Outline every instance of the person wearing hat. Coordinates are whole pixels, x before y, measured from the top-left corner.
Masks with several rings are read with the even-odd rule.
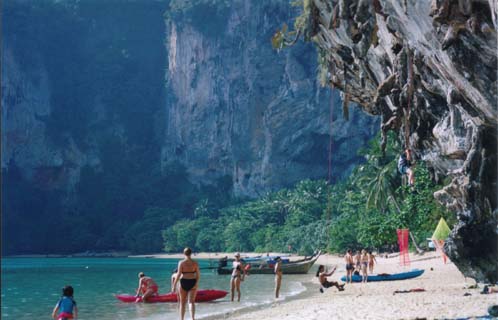
[[[275,279],[275,298],[277,298],[278,300],[280,288],[281,287],[282,273],[281,267],[282,261],[280,257],[276,257],[275,260],[276,262],[274,267]]]
[[[244,282],[244,276],[245,278],[246,271],[240,258],[240,253],[236,253],[235,256],[235,261],[233,261],[232,272],[230,283],[231,287],[231,300],[233,303],[234,299],[235,290],[237,291],[238,297],[237,301],[240,302],[241,293],[240,290],[240,285],[243,280]]]

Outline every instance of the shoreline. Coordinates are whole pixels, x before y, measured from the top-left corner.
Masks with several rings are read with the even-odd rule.
[[[85,252],[66,254],[59,254],[55,253],[49,254],[29,254],[7,255],[1,256],[4,258],[95,258],[143,258],[166,259],[181,259],[184,257],[183,253],[156,253],[135,255],[125,251],[119,251],[97,252],[89,251]],[[219,259],[225,257],[232,258],[235,254],[235,252],[194,252],[191,257],[198,259]],[[300,259],[304,257],[294,254],[270,252],[269,255],[276,256],[289,257],[295,259]],[[266,255],[268,253],[240,252],[242,257],[254,257]]]
[[[89,251],[85,252],[66,254],[58,254],[54,253],[48,254],[29,254],[7,255],[2,255],[2,258],[122,258],[129,257],[130,253],[126,251],[118,251],[98,252]]]
[[[487,310],[489,306],[498,304],[498,294],[480,294],[483,286],[470,278],[465,278],[450,260],[445,265],[438,253],[432,251],[419,255],[410,252],[411,267],[403,267],[399,265],[399,258],[396,254],[386,257],[378,255],[374,273],[391,273],[403,272],[416,268],[425,270],[421,276],[406,280],[347,284],[344,291],[340,292],[333,288],[326,289],[324,293],[319,292],[320,285],[315,275],[318,265],[325,265],[328,270],[337,265],[337,271],[329,277],[329,281],[339,281],[345,273],[344,256],[322,254],[307,274],[297,275],[283,275],[283,287],[287,279],[290,282],[300,282],[304,290],[289,296],[257,305],[243,306],[239,309],[203,315],[200,319],[207,320],[223,319],[244,320],[279,318],[289,320],[358,319],[384,319],[388,320],[411,319],[471,319],[488,315]],[[130,258],[174,259],[183,259],[183,253],[159,253],[155,254],[119,256]],[[194,254],[194,259],[219,259],[226,256],[233,257],[234,253],[217,252],[213,253],[202,252]],[[87,257],[73,254],[71,255],[27,255],[7,256],[11,258]],[[269,255],[279,255],[289,257],[292,261],[301,258],[300,256],[273,252]],[[265,256],[265,254],[240,252],[243,257]],[[410,292],[398,293],[394,291],[405,291],[420,288],[425,290],[422,292]],[[99,254],[107,256],[89,256],[92,257],[106,257],[115,252]],[[267,280],[274,282],[271,274]],[[197,308],[203,308],[201,303]]]
[[[401,272],[416,268],[426,270],[420,277],[406,280],[347,284],[344,291],[340,292],[333,288],[326,289],[324,293],[319,292],[320,285],[317,280],[310,281],[305,292],[293,298],[261,307],[239,312],[234,312],[223,319],[244,320],[277,318],[291,320],[354,319],[384,319],[388,320],[409,319],[470,319],[488,315],[487,307],[498,304],[498,294],[480,295],[481,288],[475,287],[476,283],[473,279],[465,278],[452,262],[444,264],[440,256],[434,252],[427,252],[422,255],[410,254],[411,266],[407,268],[399,266],[399,259],[395,257],[384,258],[378,256],[374,273],[392,273]],[[337,268],[336,273],[329,277],[329,280],[342,282],[340,278],[346,274],[342,256],[325,255],[318,260],[313,269],[320,264],[326,265],[329,269],[336,264]],[[394,291],[403,291],[420,288],[424,290],[423,292],[413,292],[398,293]]]
[[[206,320],[231,319],[234,317],[238,317],[248,315],[258,311],[276,307],[278,306],[305,298],[310,297],[310,295],[319,295],[310,292],[313,288],[313,285],[311,281],[305,281],[300,283],[306,288],[301,292],[283,299],[258,305],[244,307],[240,309],[223,313],[204,316],[199,317],[199,319]]]
[[[193,259],[216,260],[220,259],[224,257],[233,258],[236,252],[195,252],[191,255]],[[129,255],[128,258],[142,258],[165,259],[183,259],[184,257],[183,253],[155,253],[157,254],[133,255]],[[288,257],[294,260],[301,259],[305,257],[293,254],[273,252],[268,253],[271,256],[275,256]],[[265,256],[267,253],[241,252],[239,252],[242,258],[247,257],[254,257]]]

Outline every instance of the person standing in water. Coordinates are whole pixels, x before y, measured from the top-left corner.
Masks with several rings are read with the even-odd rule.
[[[171,276],[171,292],[175,292],[175,291],[174,287],[176,282],[176,278],[178,277],[178,270],[179,269],[175,268],[172,273]]]
[[[281,285],[282,276],[282,272],[281,267],[282,261],[280,257],[276,257],[275,260],[276,262],[274,267],[275,279],[275,298],[279,299],[279,293]]]
[[[138,273],[139,281],[138,288],[136,292],[137,302],[141,301],[140,300],[140,295],[143,302],[147,302],[147,299],[150,297],[158,294],[158,286],[154,280],[150,277],[146,276],[143,272]]]
[[[78,309],[77,311],[76,303],[73,298],[74,291],[72,286],[65,286],[62,290],[62,296],[54,308],[52,314],[52,318],[57,320],[61,320],[76,319],[78,314]]]
[[[354,260],[352,254],[352,250],[350,249],[348,249],[346,255],[345,254],[346,270],[347,273],[346,278],[346,283],[352,283],[352,277],[354,269]]]
[[[176,275],[172,288],[173,292],[177,292],[177,283],[180,282],[180,319],[184,320],[186,309],[186,303],[189,302],[190,315],[192,320],[195,320],[195,300],[200,277],[200,270],[197,262],[191,259],[192,250],[187,247],[183,251],[185,258],[179,262]]]
[[[244,276],[245,278],[246,271],[241,260],[240,259],[240,253],[236,253],[235,256],[235,261],[233,261],[232,266],[233,270],[232,271],[230,283],[231,285],[231,299],[232,303],[234,301],[234,297],[235,291],[237,291],[238,297],[237,301],[240,302],[241,293],[240,288],[241,282],[244,281]]]

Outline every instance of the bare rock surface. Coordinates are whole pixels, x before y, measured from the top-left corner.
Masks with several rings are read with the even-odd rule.
[[[222,3],[216,3],[216,14],[210,14],[210,30],[204,29],[204,23],[191,18],[211,9],[202,5],[196,5],[183,12],[173,12],[167,22],[168,71],[166,76],[170,105],[168,111],[167,130],[162,150],[162,160],[165,165],[173,160],[183,163],[196,183],[212,183],[222,177],[230,177],[236,195],[256,197],[269,191],[287,187],[305,178],[327,179],[329,138],[332,134],[332,175],[334,180],[348,176],[360,159],[356,151],[378,132],[380,119],[363,114],[357,105],[351,107],[350,121],[345,121],[341,111],[341,103],[338,90],[331,94],[329,89],[321,87],[317,79],[316,49],[301,43],[288,50],[278,52],[272,49],[270,39],[283,20],[290,22],[295,13],[287,7],[287,1],[234,1],[225,8]],[[331,99],[333,106],[333,125],[329,124]]]
[[[433,171],[435,178],[447,182],[446,186],[433,195],[443,204],[457,213],[459,222],[453,230],[445,248],[455,263],[465,275],[484,281],[496,281],[498,277],[497,260],[497,133],[497,62],[496,1],[468,0],[455,1],[445,0],[377,0],[373,1],[311,0],[308,14],[310,37],[323,51],[330,68],[329,83],[345,92],[367,112],[382,116],[382,131],[395,130],[404,139],[406,147],[411,148],[419,159],[425,160]],[[337,17],[332,13],[339,10]]]

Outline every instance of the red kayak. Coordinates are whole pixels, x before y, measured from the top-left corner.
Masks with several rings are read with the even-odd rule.
[[[228,292],[221,290],[198,290],[196,297],[196,302],[204,302],[211,301],[222,298],[226,296]],[[178,298],[177,293],[171,293],[156,295],[158,296],[153,296],[148,298],[148,302],[154,303],[165,302],[177,302]],[[142,302],[141,298],[137,301],[136,296],[127,294],[119,294],[115,297],[123,302],[129,303],[134,302]]]

